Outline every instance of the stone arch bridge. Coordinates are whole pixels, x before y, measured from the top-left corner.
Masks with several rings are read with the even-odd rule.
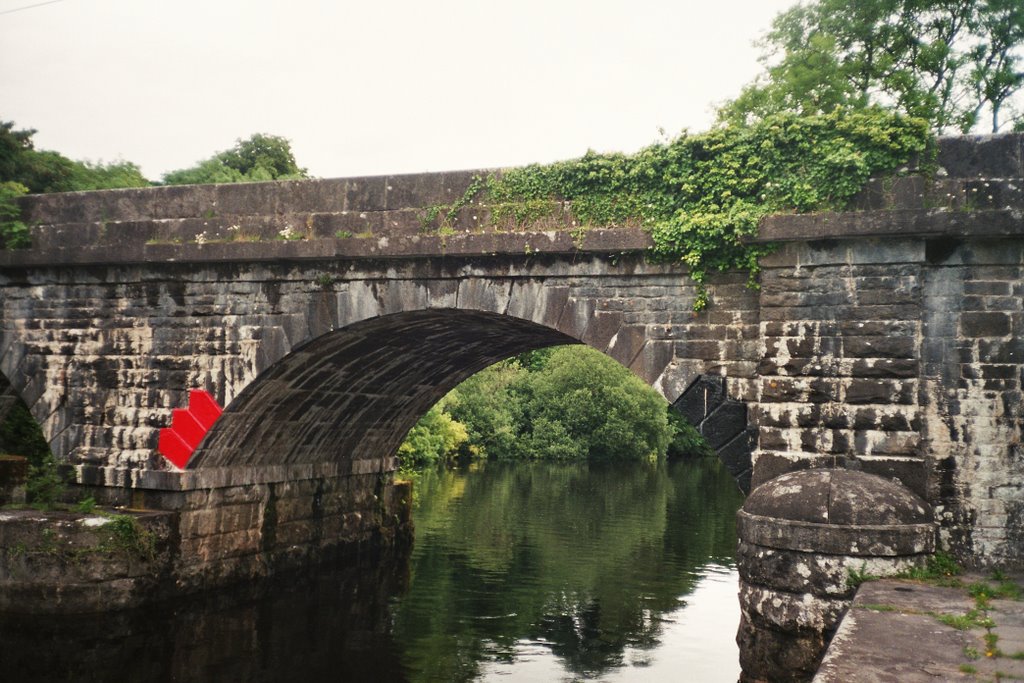
[[[703,431],[745,490],[791,469],[834,464],[897,479],[937,507],[946,543],[966,558],[995,562],[1024,560],[1024,457],[1021,446],[1024,349],[1024,137],[945,140],[938,177],[872,182],[847,213],[771,217],[762,224],[761,239],[781,243],[763,262],[759,290],[748,289],[742,273],[721,273],[710,282],[711,307],[694,314],[695,291],[682,266],[647,262],[648,234],[615,226],[573,232],[568,224],[527,232],[493,226],[485,205],[461,209],[453,235],[422,228],[423,207],[457,200],[473,180],[473,172],[235,185],[167,187],[26,197],[21,205],[32,232],[31,249],[0,251],[0,366],[7,393],[25,400],[60,463],[72,468],[76,481],[110,501],[176,510],[182,562],[217,563],[222,576],[242,575],[271,554],[284,558],[335,538],[357,539],[379,526],[397,445],[422,413],[455,384],[488,364],[526,350],[562,343],[585,343],[613,357],[652,385]],[[226,408],[184,471],[171,467],[156,452],[158,434],[194,388],[207,390]]]

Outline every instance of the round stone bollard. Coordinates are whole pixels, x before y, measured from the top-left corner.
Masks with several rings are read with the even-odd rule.
[[[860,575],[886,576],[924,564],[935,548],[936,527],[930,505],[898,483],[860,472],[840,469],[813,469],[784,474],[760,486],[749,495],[737,516],[741,617],[737,639],[742,669],[741,683],[808,681],[813,677],[830,639],[851,602]]]

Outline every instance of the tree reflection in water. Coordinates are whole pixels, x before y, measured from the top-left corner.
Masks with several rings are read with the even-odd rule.
[[[470,680],[486,673],[488,661],[511,663],[501,671],[514,675],[516,658],[556,657],[563,672],[592,679],[635,662],[648,664],[657,659],[666,620],[674,620],[684,600],[706,573],[732,565],[735,547],[734,515],[742,499],[730,477],[713,461],[593,466],[582,464],[486,464],[473,471],[447,471],[425,475],[420,483],[416,546],[413,556],[411,589],[397,606],[393,629],[410,681]],[[729,661],[720,663],[727,677],[738,672],[734,650]],[[731,619],[722,638],[731,647],[737,619]],[[721,610],[739,615],[734,594]]]

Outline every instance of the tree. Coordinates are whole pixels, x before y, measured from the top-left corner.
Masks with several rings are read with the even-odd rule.
[[[778,15],[764,41],[766,72],[720,109],[719,116],[723,121],[744,122],[787,110],[805,115],[827,113],[838,108],[861,108],[878,104],[930,122],[939,132],[966,132],[980,123],[983,114],[990,117],[992,132],[998,131],[1009,117],[1002,117],[1024,85],[1022,46],[1024,42],[1024,7],[1019,0],[857,0],[821,0],[796,6]]]
[[[460,447],[468,438],[465,426],[451,418],[449,414],[443,411],[444,401],[434,405],[412,429],[399,449],[398,454],[404,466],[417,467],[446,461],[457,453]]]
[[[970,75],[971,81],[975,88],[975,99],[979,102],[987,102],[991,112],[991,131],[997,133],[1001,126],[1000,116],[1004,106],[1024,85],[1024,68],[1021,63],[1020,47],[1024,39],[1024,5],[1018,0],[990,0],[986,3],[987,11],[980,18],[983,32],[988,35],[989,40],[978,45],[974,51],[975,63]],[[1014,130],[1024,127],[1024,112],[1018,111]]]
[[[257,133],[245,140],[239,139],[231,149],[216,154],[190,168],[173,171],[164,175],[163,182],[167,185],[244,182],[307,178],[307,171],[297,165],[288,140],[282,137]]]
[[[138,166],[130,162],[119,161],[107,164],[75,161],[53,151],[35,149],[32,137],[37,132],[33,129],[15,130],[13,122],[0,121],[0,183],[17,183],[33,193],[76,191],[146,186],[150,183],[142,174]]]
[[[420,452],[442,453],[440,447],[423,445],[440,443],[442,430],[463,428],[466,439],[453,445],[462,455],[481,456],[499,460],[533,459],[610,461],[615,460],[637,460],[663,456],[676,430],[668,424],[665,401],[652,389],[613,360],[586,346],[575,345],[530,352],[494,365],[474,375],[455,388],[416,425],[398,452],[405,466],[433,462],[441,456],[419,457]],[[442,424],[440,417],[451,420]]]
[[[505,459],[520,457],[522,449],[521,436],[523,431],[521,394],[529,371],[518,362],[505,361],[494,365],[468,378],[449,394],[445,408],[455,420],[465,425],[471,455]]]
[[[606,356],[587,347],[560,347],[552,353],[542,372],[533,374],[530,383],[530,393],[525,409],[531,426],[530,449],[540,458],[550,447],[561,457],[586,457],[591,460],[634,460],[664,455],[671,434],[664,409],[664,400],[639,379]]]

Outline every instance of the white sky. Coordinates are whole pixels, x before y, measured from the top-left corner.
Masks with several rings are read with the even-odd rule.
[[[733,95],[758,72],[756,40],[793,0],[511,0],[504,2],[481,0],[67,0],[7,14],[1,12],[44,0],[0,0],[0,120],[14,121],[17,128],[36,128],[36,148],[56,150],[74,159],[135,161],[150,179],[208,157],[257,132],[287,136],[299,163],[320,177],[497,167],[576,157],[587,151],[633,151],[658,139],[660,127],[669,134],[706,129],[712,121],[711,106]]]

